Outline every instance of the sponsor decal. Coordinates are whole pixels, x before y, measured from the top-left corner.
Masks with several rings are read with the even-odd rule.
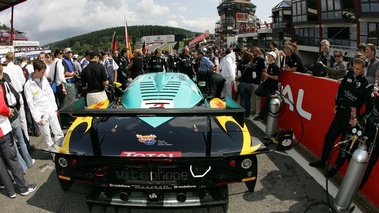
[[[132,185],[132,188],[137,189],[172,189],[172,187],[167,185],[160,185],[162,186],[156,185]]]
[[[175,169],[171,168],[166,169],[160,168],[156,169],[146,168],[126,168],[122,170],[115,171],[115,175],[117,179],[128,181],[129,180],[133,180],[154,181],[187,181],[190,179],[191,175],[188,171],[176,171]],[[148,186],[133,185],[131,187],[146,187]]]
[[[121,156],[126,157],[164,157],[169,158],[178,157],[182,157],[182,152],[180,151],[142,151],[122,151],[121,154]]]
[[[174,189],[187,189],[196,188],[196,186],[194,185],[183,185],[181,186],[174,186]]]
[[[171,146],[173,145],[169,143],[164,140],[158,140],[157,143],[158,146]]]
[[[131,188],[131,186],[130,185],[118,184],[114,184],[110,183],[109,186],[109,187],[114,188],[112,187],[125,188]]]
[[[104,102],[100,102],[93,106],[94,109],[98,109],[102,107],[105,103]]]
[[[152,134],[148,135],[142,135],[136,134],[136,136],[139,142],[144,143],[146,145],[154,145],[156,141],[155,139],[157,136]]]

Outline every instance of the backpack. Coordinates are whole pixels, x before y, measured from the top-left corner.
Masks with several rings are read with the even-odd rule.
[[[28,64],[27,64],[23,66],[22,69],[23,73],[25,78],[27,79],[29,75],[29,72],[27,68],[26,68]]]

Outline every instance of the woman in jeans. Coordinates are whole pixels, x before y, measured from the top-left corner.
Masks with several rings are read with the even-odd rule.
[[[245,51],[242,56],[242,60],[239,64],[238,62],[238,68],[237,66],[238,73],[242,73],[235,80],[239,81],[238,88],[238,93],[240,97],[240,105],[246,110],[245,113],[245,118],[249,118],[249,117],[251,113],[251,96],[253,92],[254,88],[254,80],[253,76],[254,66],[251,62],[252,62],[253,56],[251,52]]]

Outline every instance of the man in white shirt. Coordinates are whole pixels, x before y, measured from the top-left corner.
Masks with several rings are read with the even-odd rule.
[[[25,83],[25,78],[22,70],[20,66],[18,66],[13,63],[14,59],[14,55],[11,51],[6,54],[6,61],[7,65],[4,69],[4,73],[7,73],[11,79],[11,83],[14,88],[20,95],[20,108],[19,110],[20,120],[22,124],[22,128],[25,136],[28,141],[30,141],[28,131],[24,102],[24,100],[22,97],[23,87]]]
[[[61,49],[56,49],[54,53],[54,60],[51,65],[50,68],[50,79],[51,81],[55,81],[57,86],[57,91],[58,92],[54,93],[56,102],[59,110],[63,107],[64,107],[65,99],[67,92],[65,85],[66,84],[66,80],[64,74],[64,67],[62,63],[63,54],[63,50]]]
[[[35,72],[29,76],[29,80],[25,83],[24,90],[25,96],[31,112],[33,119],[37,123],[42,135],[44,140],[48,146],[48,150],[52,152],[57,152],[57,150],[63,141],[64,135],[60,126],[57,115],[57,105],[54,103],[55,99],[53,92],[49,83],[47,79],[44,75],[46,68],[45,63],[39,60],[33,61],[33,65]],[[50,126],[52,132],[54,135],[54,139],[52,139],[50,131]]]

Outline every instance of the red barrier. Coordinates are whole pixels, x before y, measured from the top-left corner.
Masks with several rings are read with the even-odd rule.
[[[279,119],[279,125],[281,129],[293,129],[297,140],[299,140],[303,133],[303,137],[301,143],[311,151],[320,157],[322,149],[324,138],[334,116],[335,98],[339,83],[334,80],[310,76],[307,74],[283,72],[280,76],[280,81],[283,87],[283,93],[290,101],[286,100],[285,109],[284,113]],[[369,179],[361,191],[361,192],[379,208],[379,199],[378,195],[379,187],[379,181],[374,179],[379,176],[379,162],[374,167]],[[339,173],[344,175],[348,165],[346,162]],[[339,151],[338,151],[332,156],[331,164],[333,165]],[[291,101],[299,112],[300,117],[290,102]],[[301,120],[303,124],[303,128],[301,122]]]

